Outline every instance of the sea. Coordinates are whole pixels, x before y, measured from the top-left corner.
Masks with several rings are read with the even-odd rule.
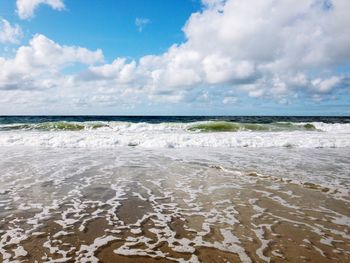
[[[170,148],[189,147],[286,147],[309,148],[337,148],[350,146],[349,134],[350,128],[350,117],[300,117],[292,116],[288,117],[282,116],[183,116],[1,116],[0,121],[0,146],[21,145],[25,146],[70,147],[113,147],[124,146],[157,148],[162,147]]]
[[[245,262],[350,262],[350,117],[250,116],[0,116],[0,262]]]

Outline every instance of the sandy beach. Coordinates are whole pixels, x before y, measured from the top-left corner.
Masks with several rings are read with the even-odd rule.
[[[241,149],[236,153],[219,149],[168,149],[158,150],[127,148],[97,150],[20,147],[1,148],[0,166],[2,171],[0,201],[0,258],[2,262],[346,262],[350,260],[350,238],[349,181],[347,177],[349,163],[346,157],[347,151],[317,149],[311,150],[263,150]],[[317,168],[311,164],[334,155],[342,165],[335,165],[327,168],[339,174],[338,180],[328,182],[321,177],[328,172],[322,166],[328,166],[327,161]],[[299,168],[289,167],[295,174],[283,169],[284,165],[277,165],[284,159],[294,159],[297,155],[301,159],[293,161]],[[302,171],[310,174],[310,168],[321,183],[311,177],[301,182],[296,175],[302,175]],[[304,155],[310,156],[306,167],[302,167]]]

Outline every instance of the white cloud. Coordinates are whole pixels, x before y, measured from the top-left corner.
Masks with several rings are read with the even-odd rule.
[[[268,0],[203,0],[204,7],[202,11],[192,14],[183,29],[186,39],[183,44],[175,44],[161,55],[150,55],[131,61],[125,58],[118,58],[109,64],[94,65],[104,59],[101,51],[91,51],[80,47],[62,46],[41,35],[36,35],[30,42],[29,46],[20,47],[13,59],[0,58],[0,89],[42,89],[59,86],[63,90],[59,95],[79,105],[93,105],[98,104],[111,105],[117,100],[120,104],[123,98],[129,102],[146,101],[165,101],[176,102],[206,95],[206,100],[214,99],[221,103],[227,104],[234,103],[241,92],[251,97],[270,99],[285,103],[301,97],[320,98],[336,92],[346,78],[333,69],[350,61],[350,35],[347,31],[350,25],[350,17],[347,11],[350,7],[350,0],[331,0],[332,5],[326,8],[323,0],[307,0],[303,1],[287,0],[282,1]],[[74,63],[81,63],[89,65],[83,72],[67,74],[62,74],[62,69]],[[218,90],[216,94],[203,92],[209,88]]]
[[[126,63],[126,59],[122,58],[118,58],[115,60],[110,64],[105,64],[101,66],[93,66],[89,67],[89,69],[88,74],[84,75],[93,80],[104,79],[112,79],[116,80],[120,83],[128,83],[137,77],[135,71],[136,67],[136,63],[137,62],[133,61],[130,63]]]
[[[146,18],[136,18],[135,20],[135,24],[139,32],[142,32],[144,27],[151,22],[150,19]]]
[[[349,48],[350,38],[346,28],[350,27],[350,18],[344,11],[350,7],[350,2],[345,0],[332,0],[333,5],[331,9],[325,9],[321,1],[309,0],[296,2],[291,0],[279,1],[268,0],[264,1],[254,0],[243,1],[229,0],[225,2],[211,0],[209,7],[200,13],[193,14],[184,28],[188,40],[182,48],[193,49],[201,53],[204,61],[214,56],[209,66],[207,82],[214,82],[222,83],[239,79],[239,74],[234,74],[234,65],[238,65],[244,62],[247,70],[242,70],[241,76],[249,78],[256,74],[264,77],[267,91],[276,77],[289,89],[294,88],[288,79],[299,76],[301,71],[305,74],[310,70],[318,70],[327,69],[348,60],[350,56]],[[215,78],[210,78],[211,74]]]
[[[321,93],[325,93],[329,92],[342,82],[342,78],[338,76],[332,76],[332,77],[325,79],[321,79],[319,78],[312,81],[313,88],[317,91]]]
[[[57,79],[61,69],[79,63],[89,65],[100,62],[103,62],[103,55],[101,50],[91,51],[84,48],[72,46],[62,46],[42,35],[38,34],[33,37],[30,41],[29,46],[23,46],[19,47],[13,59],[0,58],[0,89],[38,89],[51,87],[60,84],[61,77]]]
[[[202,2],[207,6],[202,12],[193,13],[183,29],[187,39],[183,44],[173,46],[165,53],[159,56],[148,56],[141,59],[137,67],[148,79],[147,84],[153,94],[162,93],[166,91],[174,93],[203,85],[230,86],[235,86],[238,92],[246,89],[249,96],[256,97],[269,96],[280,100],[284,96],[295,96],[297,92],[314,93],[325,93],[326,88],[315,88],[313,82],[316,74],[320,74],[322,79],[329,78],[336,74],[331,70],[336,66],[350,60],[350,36],[346,30],[350,25],[350,18],[344,10],[350,9],[350,2],[345,0],[333,0],[330,8],[325,8],[324,1],[318,0],[295,1],[291,0],[280,1],[268,0],[264,1],[254,0],[239,1],[235,0],[207,0]]]
[[[34,16],[34,12],[39,5],[44,4],[48,5],[52,8],[56,10],[63,10],[65,7],[63,0],[17,0],[16,3],[17,10],[16,10],[18,14],[21,19],[28,19]]]
[[[13,26],[6,20],[0,17],[0,43],[18,43],[20,38],[22,37],[22,31],[19,25],[13,25]]]
[[[216,54],[210,55],[204,58],[202,62],[205,75],[205,81],[210,84],[224,83],[229,81],[236,80],[245,79],[251,77],[255,72],[254,64],[248,61],[244,61],[244,60],[236,62],[229,57],[219,56]]]

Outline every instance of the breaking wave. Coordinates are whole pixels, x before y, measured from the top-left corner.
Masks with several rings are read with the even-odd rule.
[[[0,126],[0,130],[6,131],[15,130],[28,130],[49,131],[76,131],[93,129],[97,129],[103,127],[108,127],[108,125],[101,122],[70,122],[60,121],[58,122],[51,122],[35,123],[12,124],[2,125]]]
[[[0,131],[22,130],[53,131],[76,131],[87,130],[102,129],[100,128],[115,130],[141,127],[143,129],[157,130],[180,129],[186,130],[192,132],[227,132],[250,131],[284,131],[307,130],[317,130],[313,123],[301,123],[279,122],[269,124],[253,123],[244,123],[224,121],[211,121],[187,123],[162,123],[158,124],[144,123],[118,122],[73,122],[59,121],[57,122],[29,123],[24,123],[6,124],[0,125]]]
[[[312,148],[331,148],[350,147],[350,123],[324,123],[320,122],[304,123],[281,122],[267,123],[246,123],[222,121],[209,121],[185,123],[181,122],[164,123],[130,122],[101,121],[81,122],[70,122],[60,121],[58,122],[26,123],[0,124],[0,146],[22,145],[27,146],[60,147],[111,147],[122,146],[145,147],[166,147],[170,148],[191,147],[285,147]]]
[[[305,130],[316,130],[315,125],[308,123],[301,123],[279,122],[268,124],[244,123],[231,122],[223,121],[210,121],[208,122],[198,123],[188,126],[188,130],[192,131],[209,132],[226,132],[249,131],[284,131]]]

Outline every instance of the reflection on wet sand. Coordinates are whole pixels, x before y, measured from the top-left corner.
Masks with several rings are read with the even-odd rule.
[[[68,154],[64,150],[30,154],[34,149],[24,149],[22,156],[10,151],[8,157],[1,161],[2,170],[0,200],[0,261],[5,262],[292,262],[350,262],[350,225],[349,194],[312,182],[297,183],[282,176],[260,174],[258,169],[254,171],[239,169],[224,163],[220,165],[193,160],[184,160],[179,157],[147,151],[136,150],[131,152],[115,151],[88,153],[74,149]]]

